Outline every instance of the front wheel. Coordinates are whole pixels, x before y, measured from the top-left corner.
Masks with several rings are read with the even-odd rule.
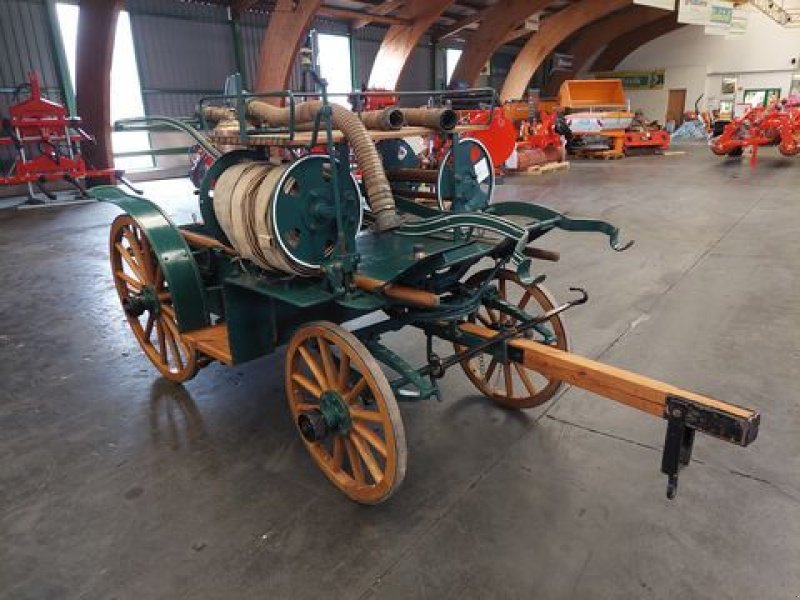
[[[483,354],[460,363],[467,376],[480,392],[504,407],[515,409],[526,409],[538,406],[553,398],[563,385],[562,380],[549,378],[514,361],[502,362]],[[496,282],[500,298],[535,317],[554,309],[557,305],[548,290],[540,285],[523,285],[515,272],[503,270],[498,273]],[[569,351],[569,341],[565,325],[560,315],[555,315],[537,327],[525,333],[535,341],[546,344],[564,351]],[[469,320],[490,329],[498,330],[502,327],[519,323],[518,319],[504,314],[499,311],[481,306],[477,312],[470,316]],[[487,279],[488,271],[483,271],[476,274],[467,281],[466,286],[476,288]],[[456,351],[465,349],[457,346]]]
[[[303,326],[291,337],[286,356],[285,387],[290,410],[303,442],[317,465],[331,482],[352,500],[364,504],[377,504],[387,500],[402,483],[406,471],[407,451],[403,424],[395,397],[386,377],[377,362],[364,345],[351,333],[336,324],[322,321]]]

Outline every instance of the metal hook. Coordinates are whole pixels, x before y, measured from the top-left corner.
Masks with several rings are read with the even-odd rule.
[[[614,251],[619,252],[623,252],[627,250],[634,245],[635,241],[631,240],[623,244],[619,242],[618,237],[618,232],[616,232],[610,236],[609,241],[611,247]]]
[[[569,287],[569,291],[574,293],[578,293],[582,296],[575,300],[570,301],[567,303],[570,307],[584,304],[588,301],[589,297],[588,293],[582,288],[574,287]]]

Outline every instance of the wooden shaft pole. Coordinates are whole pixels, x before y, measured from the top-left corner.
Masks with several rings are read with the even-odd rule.
[[[681,389],[663,382],[526,339],[515,339],[508,342],[509,346],[523,352],[522,365],[536,371],[547,377],[557,379],[658,417],[663,417],[668,396],[676,396],[725,413],[737,419],[751,419],[756,415],[755,411]],[[496,336],[496,331],[471,323],[464,323],[459,327],[466,333],[486,338]]]
[[[359,289],[370,292],[383,288],[382,293],[388,297],[417,307],[430,308],[435,307],[439,305],[439,298],[435,294],[407,286],[396,284],[386,284],[386,282],[359,274],[354,275],[354,282]]]

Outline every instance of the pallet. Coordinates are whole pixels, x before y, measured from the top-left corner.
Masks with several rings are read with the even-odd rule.
[[[574,153],[576,157],[582,159],[609,160],[618,160],[624,158],[625,156],[624,152],[613,150],[589,151],[582,151],[578,150]]]
[[[570,163],[565,161],[560,162],[551,162],[540,165],[536,165],[529,167],[525,170],[525,173],[531,175],[542,175],[547,173],[563,171],[570,169]]]

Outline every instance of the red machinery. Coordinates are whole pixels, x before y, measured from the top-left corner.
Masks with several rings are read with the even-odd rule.
[[[542,150],[548,162],[559,162],[564,160],[563,139],[561,134],[557,131],[558,119],[558,113],[554,111],[539,110],[539,119],[523,121],[520,126],[520,140],[517,144],[517,150]]]
[[[7,137],[0,137],[0,145],[14,145],[17,157],[8,175],[0,177],[0,185],[28,185],[30,200],[38,202],[33,189],[34,184],[51,201],[56,197],[44,188],[45,182],[64,181],[75,187],[82,197],[86,197],[86,191],[81,181],[87,177],[111,177],[125,183],[121,172],[112,168],[102,169],[89,169],[80,153],[80,141],[94,142],[93,138],[80,128],[81,118],[70,117],[63,106],[42,97],[38,76],[30,72],[29,77],[29,98],[9,107],[9,117],[2,120],[2,128]]]
[[[501,169],[515,149],[517,132],[513,123],[506,115],[502,108],[495,107],[491,115],[491,120],[488,110],[469,110],[459,111],[462,120],[465,124],[479,126],[475,130],[469,131],[465,136],[480,141],[487,149],[492,159],[495,169]]]
[[[754,107],[742,116],[728,124],[722,133],[711,141],[710,148],[717,156],[741,156],[746,147],[752,147],[751,164],[756,164],[758,147],[769,145],[776,145],[783,156],[796,156],[800,150],[798,143],[800,136],[800,110],[783,103],[765,107]]]
[[[663,150],[669,149],[671,138],[670,133],[663,129],[648,129],[639,130],[627,130],[625,133],[624,147],[627,155],[632,150],[642,149]]]

